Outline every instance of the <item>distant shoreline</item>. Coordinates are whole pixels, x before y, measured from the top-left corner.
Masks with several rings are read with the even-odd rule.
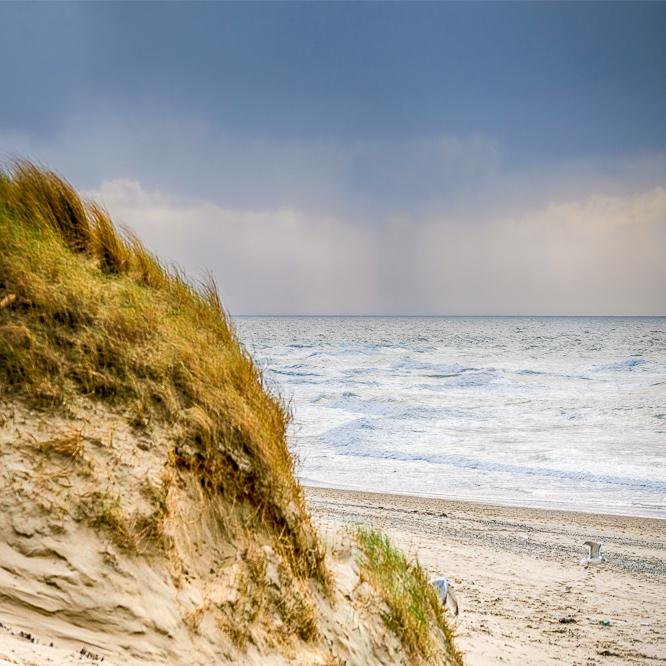
[[[475,499],[461,499],[453,497],[437,496],[426,494],[416,494],[370,491],[319,485],[311,485],[301,482],[306,492],[322,490],[364,496],[371,501],[373,497],[387,497],[396,498],[396,502],[402,498],[407,501],[422,500],[430,502],[439,502],[449,505],[459,505],[463,507],[485,508],[489,510],[532,511],[537,513],[541,512],[551,514],[562,513],[596,517],[640,519],[662,521],[666,530],[666,506],[661,509],[654,509],[654,513],[640,513],[638,507],[633,514],[620,511],[582,510],[568,507],[548,506],[536,506],[518,502],[510,503],[504,503],[499,501]]]
[[[637,527],[644,522],[651,529],[663,529],[666,534],[666,517],[592,511],[580,511],[573,509],[551,508],[528,506],[517,504],[510,505],[506,504],[428,496],[378,492],[318,486],[310,486],[302,484],[307,496],[315,498],[327,498],[334,502],[344,504],[344,502],[359,503],[376,508],[386,505],[396,511],[404,510],[413,513],[418,510],[427,508],[433,513],[459,510],[463,511],[482,512],[487,516],[498,520],[519,516],[539,520],[547,518],[571,519],[575,523],[615,524],[619,521],[629,522]]]

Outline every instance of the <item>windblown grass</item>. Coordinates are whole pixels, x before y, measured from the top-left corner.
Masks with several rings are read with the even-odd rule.
[[[435,591],[417,560],[409,561],[403,552],[392,545],[389,537],[371,527],[359,526],[354,534],[364,556],[360,562],[362,575],[380,594],[388,609],[383,618],[385,623],[401,640],[407,652],[414,661],[424,663],[449,663],[462,666],[462,657],[454,646],[453,635],[444,615],[444,609]],[[438,641],[434,635],[440,629],[442,635]],[[445,654],[441,654],[443,642]]]
[[[175,443],[168,459],[174,470],[186,470],[196,476],[207,496],[254,507],[246,528],[261,528],[271,535],[278,551],[286,557],[296,577],[329,583],[323,552],[306,511],[302,490],[294,478],[294,461],[286,446],[286,429],[290,415],[283,402],[268,389],[260,372],[240,343],[219,298],[216,285],[210,277],[201,285],[192,284],[178,269],[165,267],[130,234],[121,234],[100,205],[82,200],[71,185],[53,172],[20,159],[0,174],[0,398],[19,399],[39,410],[65,409],[68,399],[79,394],[103,402],[122,413],[137,430],[158,422],[173,429]],[[117,503],[98,498],[96,520],[130,534]],[[77,440],[52,443],[55,453],[77,455]]]

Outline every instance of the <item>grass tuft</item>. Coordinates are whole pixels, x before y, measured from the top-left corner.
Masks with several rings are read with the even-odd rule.
[[[130,248],[117,234],[113,224],[105,210],[95,203],[89,203],[87,209],[93,223],[94,233],[92,240],[93,250],[99,261],[100,267],[106,272],[117,275],[128,273],[132,264],[133,255],[137,250],[142,251],[135,246]]]
[[[128,516],[120,496],[103,491],[96,491],[86,498],[85,507],[87,514],[88,522],[94,527],[107,529],[114,537],[117,544],[125,549],[137,550],[138,544],[137,532],[132,520]]]
[[[77,458],[81,455],[82,449],[82,437],[81,432],[74,432],[74,433],[42,442],[41,441],[39,447],[43,454],[48,454],[52,453],[73,459]]]
[[[359,561],[363,578],[378,590],[388,609],[383,615],[385,625],[398,636],[410,657],[417,662],[462,664],[462,658],[454,645],[453,634],[446,620],[443,607],[433,587],[429,584],[427,575],[416,560],[410,562],[402,551],[393,546],[388,536],[370,527],[360,526],[355,529],[354,535],[364,556]],[[441,629],[445,652],[444,660],[439,646],[442,641],[437,641],[432,635]]]
[[[88,248],[92,238],[92,232],[84,204],[71,186],[65,181],[52,172],[37,166],[26,160],[18,159],[13,164],[7,182],[8,203],[25,218],[31,218],[54,228],[74,251],[80,251]]]

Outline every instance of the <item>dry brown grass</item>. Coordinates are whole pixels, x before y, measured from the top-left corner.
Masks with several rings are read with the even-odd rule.
[[[41,442],[39,443],[39,447],[42,452],[47,455],[51,453],[64,456],[68,458],[75,459],[81,454],[82,448],[82,439],[81,432],[75,432],[70,434]]]
[[[120,234],[103,208],[80,198],[70,184],[51,171],[19,159],[0,175],[0,366],[0,398],[19,399],[37,410],[63,410],[72,396],[81,395],[103,402],[125,415],[137,430],[159,423],[172,429],[174,445],[168,457],[173,469],[194,475],[211,501],[217,498],[251,507],[244,529],[262,531],[268,536],[297,579],[316,579],[326,588],[330,584],[322,549],[305,508],[303,493],[294,476],[294,461],[286,446],[286,429],[290,415],[281,400],[268,389],[260,372],[239,341],[210,278],[197,287],[175,268],[166,268],[129,233]],[[93,497],[95,524],[110,526],[130,548],[138,535],[153,536],[162,531],[169,512],[155,492],[155,518],[148,524],[133,524],[114,497]],[[49,443],[53,453],[77,456],[77,438]],[[303,636],[314,635],[310,629],[298,629]]]

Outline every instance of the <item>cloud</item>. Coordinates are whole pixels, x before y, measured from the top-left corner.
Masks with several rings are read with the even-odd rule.
[[[666,245],[666,191],[659,187],[628,197],[589,197],[586,201],[551,204],[513,221],[502,216],[482,221],[445,217],[424,221],[405,215],[389,216],[380,227],[361,225],[335,216],[313,217],[292,206],[268,209],[229,209],[206,200],[175,197],[144,189],[138,181],[119,179],[103,183],[99,190],[86,193],[105,202],[115,219],[130,225],[159,255],[176,259],[193,274],[205,266],[213,269],[230,310],[236,314],[475,314],[618,315],[657,314],[666,312],[664,249]]]
[[[666,190],[659,186],[635,196],[626,197],[595,195],[589,196],[585,202],[551,203],[543,210],[533,212],[517,220],[507,220],[506,225],[509,230],[519,234],[548,232],[554,234],[560,233],[591,234],[599,236],[609,233],[616,229],[629,226],[662,223],[666,221]]]
[[[545,157],[561,159],[665,148],[663,68],[666,48],[662,33],[666,11],[661,3],[490,4],[448,3],[278,3],[267,5],[240,3],[0,3],[0,61],[13,64],[0,70],[3,99],[0,127],[54,133],[71,118],[83,112],[95,119],[104,108],[129,125],[139,116],[162,123],[168,115],[205,122],[214,136],[229,135],[248,139],[271,138],[279,142],[350,142],[448,134],[495,136],[514,162],[530,167]]]
[[[391,314],[664,314],[666,154],[663,21],[665,4],[528,4],[424,3],[417,9],[399,4],[276,3],[268,9],[251,3],[104,3],[80,4],[0,3],[0,59],[13,64],[0,73],[7,103],[0,108],[0,154],[16,153],[56,168],[75,185],[104,197],[113,215],[129,224],[162,256],[176,259],[191,271],[212,267],[232,312]]]
[[[518,218],[510,219],[499,216],[474,225],[444,220],[431,222],[421,236],[421,264],[424,268],[422,298],[435,310],[437,301],[448,304],[454,312],[467,314],[619,315],[653,315],[666,313],[666,263],[662,260],[666,244],[666,193],[661,186],[635,195],[623,197],[592,196],[583,202],[552,203]],[[432,268],[437,261],[442,268],[436,275]]]
[[[204,121],[180,118],[161,119],[136,117],[130,126],[102,109],[93,118],[72,116],[56,138],[44,138],[14,131],[0,133],[0,152],[13,152],[47,163],[67,176],[77,187],[98,188],[100,182],[123,178],[140,181],[147,189],[211,201],[223,207],[238,210],[272,210],[278,208],[295,208],[312,217],[354,218],[356,224],[379,224],[395,214],[421,219],[444,206],[455,205],[481,193],[497,176],[500,156],[498,143],[489,137],[444,135],[386,140],[320,141],[282,142],[268,138],[244,138],[216,135]]]
[[[214,271],[228,307],[236,313],[265,313],[345,311],[355,313],[363,312],[373,297],[373,256],[365,231],[329,218],[312,219],[291,208],[256,210],[233,210],[207,201],[172,197],[158,191],[146,192],[137,181],[118,179],[103,183],[98,191],[85,191],[84,195],[103,202],[117,221],[130,227],[160,256],[173,258],[194,275],[206,266]]]

